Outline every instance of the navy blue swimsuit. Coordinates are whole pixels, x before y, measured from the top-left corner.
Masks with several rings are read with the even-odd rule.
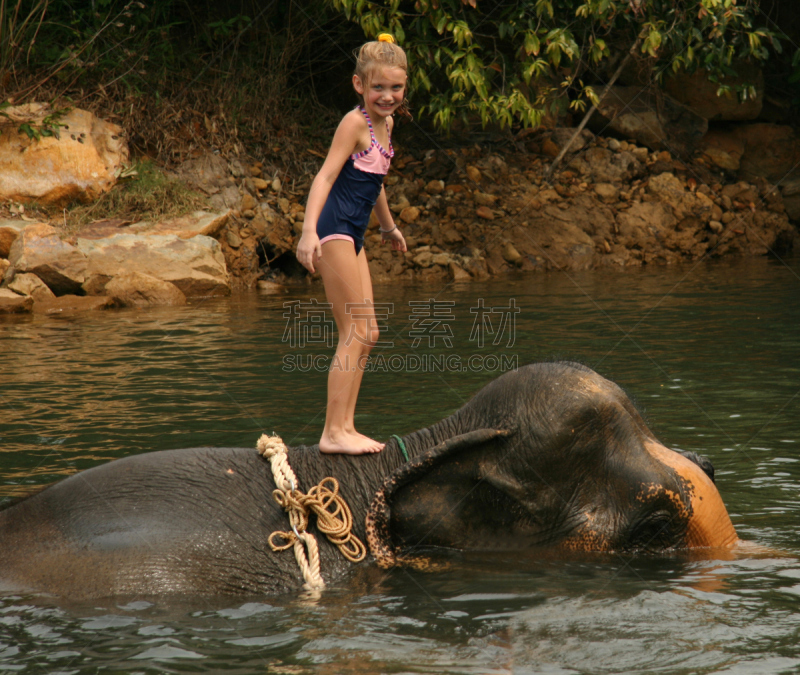
[[[349,157],[343,166],[333,185],[317,222],[317,233],[321,243],[336,239],[352,240],[357,256],[363,247],[365,234],[371,213],[380,193],[384,177],[388,173],[389,161],[393,154],[391,144],[388,152],[378,143],[375,137],[371,121],[366,111],[360,108],[368,123],[371,139],[371,145],[367,150]]]

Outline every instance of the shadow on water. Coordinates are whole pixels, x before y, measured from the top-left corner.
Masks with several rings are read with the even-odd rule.
[[[389,305],[382,323],[384,366],[365,375],[356,422],[363,431],[384,438],[429,425],[450,414],[499,373],[499,356],[522,363],[560,358],[580,361],[620,384],[635,399],[656,435],[668,446],[709,455],[717,468],[717,483],[740,537],[786,552],[784,556],[746,555],[727,560],[694,558],[682,555],[545,557],[521,553],[459,554],[447,571],[434,574],[363,566],[316,601],[300,598],[134,598],[77,605],[50,598],[6,594],[0,597],[0,672],[51,673],[256,673],[786,673],[800,670],[799,628],[800,548],[800,263],[751,260],[688,267],[532,276],[468,286],[376,287],[376,301]],[[326,369],[318,366],[333,352],[324,338],[300,344],[286,303],[325,302],[321,288],[309,287],[278,296],[249,295],[197,302],[186,308],[0,320],[0,346],[5,357],[0,392],[0,495],[7,498],[105,461],[135,453],[191,446],[253,446],[260,433],[276,431],[292,444],[316,442],[324,419]],[[502,317],[515,307],[513,332]]]

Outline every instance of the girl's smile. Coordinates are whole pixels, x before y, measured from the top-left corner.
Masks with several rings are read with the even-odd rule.
[[[407,77],[406,71],[398,67],[385,67],[377,70],[372,74],[365,86],[361,79],[356,75],[353,79],[354,88],[363,97],[365,106],[371,117],[377,116],[383,118],[393,114],[404,100]]]

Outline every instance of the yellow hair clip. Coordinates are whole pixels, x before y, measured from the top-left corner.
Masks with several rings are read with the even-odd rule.
[[[379,33],[377,40],[382,42],[395,43],[396,41],[394,37],[390,34],[386,33],[381,33],[380,35]]]

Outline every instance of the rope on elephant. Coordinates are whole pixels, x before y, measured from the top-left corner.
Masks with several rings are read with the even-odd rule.
[[[292,531],[274,531],[267,540],[273,551],[282,551],[292,547],[306,583],[307,590],[321,590],[325,586],[320,570],[318,546],[315,537],[307,531],[310,512],[317,515],[317,526],[350,562],[359,562],[366,557],[366,547],[352,532],[352,511],[340,495],[338,481],[332,477],[324,478],[306,494],[297,489],[297,479],[288,461],[286,446],[278,435],[268,436],[264,433],[257,442],[257,449],[262,456],[270,461],[277,489],[273,493],[274,500],[287,511]],[[284,540],[283,544],[274,543],[276,537]]]

